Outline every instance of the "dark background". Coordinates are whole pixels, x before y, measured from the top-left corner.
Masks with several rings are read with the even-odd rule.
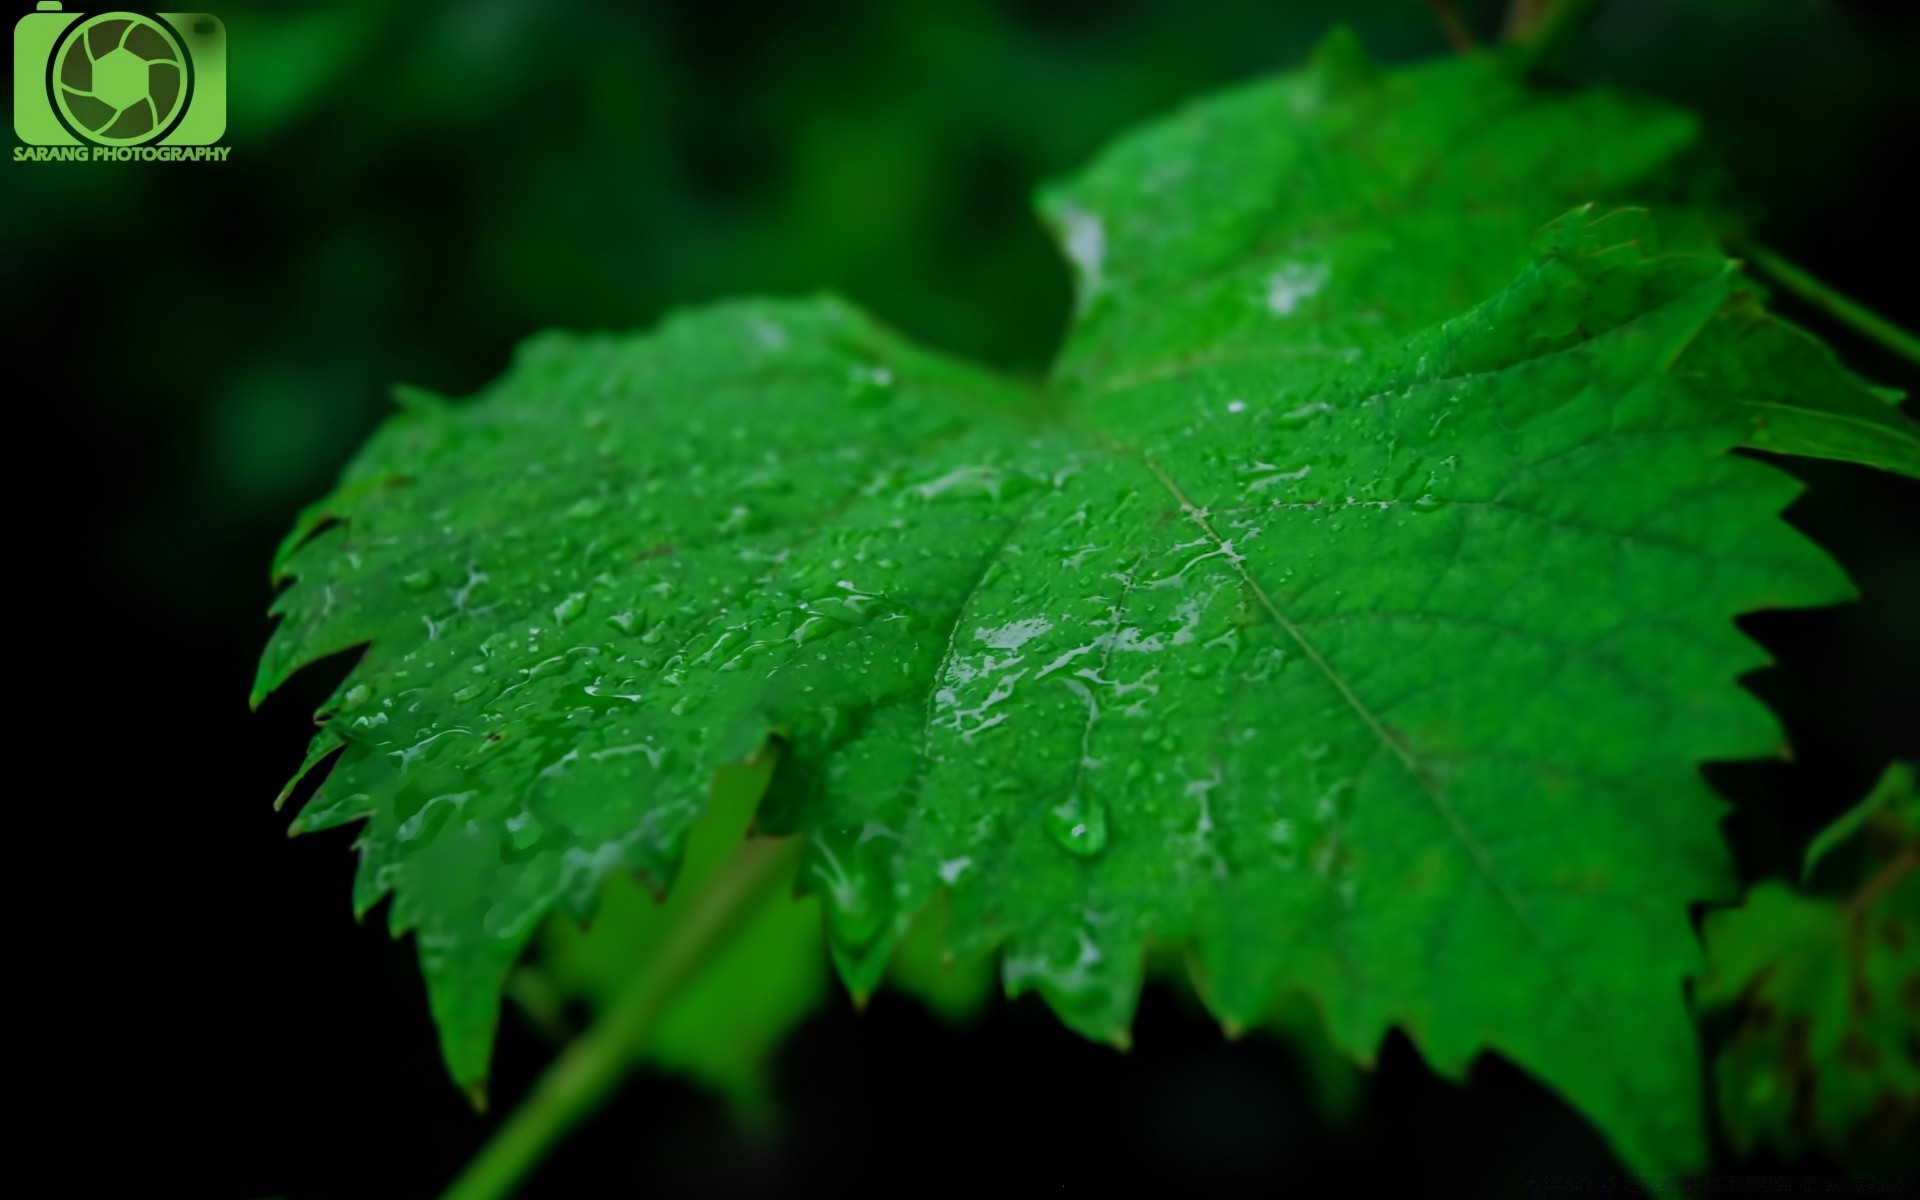
[[[1067,274],[1025,204],[1036,181],[1072,169],[1114,133],[1204,90],[1295,65],[1336,17],[1387,61],[1447,52],[1418,2],[1055,3],[615,4],[601,0],[348,0],[324,6],[219,5],[233,45],[228,164],[5,164],[0,181],[11,449],[14,781],[12,1030],[29,1063],[24,1172],[63,1194],[235,1196],[431,1195],[487,1134],[440,1069],[410,946],[350,920],[348,834],[288,841],[269,800],[300,757],[326,669],[249,715],[244,699],[264,632],[271,546],[383,413],[393,381],[464,395],[502,369],[514,341],[542,327],[644,327],[672,306],[739,292],[839,291],[915,337],[1017,371],[1041,371],[1068,312]],[[1231,1048],[1173,994],[1150,989],[1127,1056],[1074,1039],[1033,1003],[999,1004],[976,1030],[952,1033],[907,1000],[883,995],[861,1016],[838,994],[777,1060],[778,1123],[743,1131],[717,1101],[663,1077],[640,1077],[528,1189],[531,1196],[982,1188],[1083,1192],[1123,1185],[1480,1195],[1518,1190],[1529,1175],[1617,1170],[1584,1122],[1510,1066],[1485,1060],[1464,1087],[1434,1079],[1396,1036],[1356,1122],[1329,1123],[1285,1047],[1256,1038]],[[1616,0],[1567,66],[1578,77],[1634,86],[1701,108],[1769,243],[1890,316],[1915,323],[1913,192],[1895,181],[1920,129],[1920,6],[1895,0]],[[1920,752],[1920,488],[1858,470],[1791,464],[1812,486],[1789,516],[1832,549],[1863,589],[1858,605],[1748,620],[1779,663],[1750,681],[1787,720],[1795,761],[1711,769],[1737,807],[1728,826],[1747,879],[1785,872],[1808,834],[1859,796],[1891,755]],[[504,1024],[494,1095],[510,1106],[551,1052],[511,1014]],[[1915,391],[1912,369],[1783,300],[1869,377]],[[1463,4],[1483,36],[1498,23],[1493,4]]]

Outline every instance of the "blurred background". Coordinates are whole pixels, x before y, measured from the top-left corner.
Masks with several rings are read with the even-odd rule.
[[[63,1194],[237,1196],[431,1195],[489,1131],[442,1074],[410,948],[349,917],[350,834],[286,841],[270,800],[303,753],[310,710],[341,670],[322,670],[251,715],[244,703],[266,622],[268,556],[298,507],[320,495],[403,382],[462,396],[501,371],[515,342],[538,329],[645,327],[674,306],[745,292],[838,291],[918,339],[1018,372],[1042,372],[1068,314],[1068,274],[1027,207],[1035,183],[1074,168],[1117,132],[1204,91],[1295,65],[1336,19],[1388,62],[1448,52],[1438,24],[1418,0],[1149,0],[619,4],[606,0],[343,0],[325,5],[219,4],[231,41],[230,160],[223,164],[18,164],[0,171],[0,249],[16,434],[11,528],[33,716],[14,752],[40,781],[12,792],[28,816],[14,876],[16,1039],[27,1048],[37,1135],[24,1148]],[[998,1004],[963,1034],[885,993],[860,1015],[837,992],[775,1060],[772,1117],[741,1125],[721,1102],[666,1076],[641,1076],[538,1177],[529,1195],[746,1194],[979,1186],[1086,1191],[1121,1183],[1255,1191],[1414,1186],[1426,1195],[1519,1192],[1530,1176],[1617,1170],[1585,1124],[1514,1068],[1484,1061],[1464,1086],[1435,1079],[1397,1037],[1343,1120],[1312,1064],[1258,1037],[1231,1048],[1175,995],[1152,990],[1126,1056],[1065,1034],[1036,1003]],[[1572,76],[1646,90],[1701,110],[1766,242],[1910,327],[1916,323],[1911,165],[1920,118],[1920,4],[1888,0],[1613,0],[1566,65]],[[1859,796],[1890,756],[1920,752],[1920,488],[1860,471],[1790,464],[1811,486],[1789,516],[1835,552],[1863,590],[1857,605],[1748,620],[1779,663],[1750,681],[1788,722],[1794,760],[1709,769],[1736,805],[1728,826],[1747,880],[1785,872],[1808,835]],[[496,1067],[496,1103],[509,1107],[550,1056],[548,1043],[509,1013]],[[1920,391],[1913,370],[1782,300],[1876,382]],[[1466,21],[1485,39],[1498,30],[1498,5],[1462,0]]]

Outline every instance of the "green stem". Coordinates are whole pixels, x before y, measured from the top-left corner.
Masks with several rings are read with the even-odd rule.
[[[1920,364],[1920,338],[1833,289],[1801,268],[1777,254],[1758,245],[1748,245],[1742,248],[1743,257],[1787,290],[1858,333],[1913,363]]]
[[[1580,32],[1599,10],[1602,0],[1552,0],[1525,29],[1516,31],[1514,38],[1514,62],[1522,76],[1531,74],[1559,54]]]
[[[634,1054],[667,1006],[728,940],[757,905],[790,877],[800,846],[799,838],[749,838],[716,875],[643,968],[636,972],[588,1031],[568,1046],[441,1200],[497,1200],[508,1195],[566,1135],[612,1093],[633,1061]]]

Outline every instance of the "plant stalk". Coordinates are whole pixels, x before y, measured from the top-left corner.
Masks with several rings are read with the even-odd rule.
[[[1920,847],[1910,846],[1899,855],[1887,863],[1865,882],[1846,904],[1847,913],[1856,917],[1866,912],[1887,892],[1908,875],[1920,868]]]
[[[594,1112],[615,1089],[665,1008],[731,938],[743,921],[771,891],[789,879],[797,861],[801,838],[749,838],[709,883],[644,968],[640,969],[589,1029],[563,1051],[526,1098],[443,1195],[442,1200],[500,1200],[513,1190],[577,1124]]]
[[[1460,15],[1455,0],[1427,0],[1429,8],[1433,11],[1452,49],[1458,54],[1465,55],[1473,53],[1477,48],[1471,34]]]
[[[1920,364],[1920,338],[1832,288],[1777,253],[1756,245],[1742,246],[1743,257],[1784,288],[1855,332],[1913,363]]]
[[[1549,0],[1530,21],[1512,30],[1514,60],[1521,76],[1530,75],[1556,57],[1581,31],[1597,13],[1604,0]]]

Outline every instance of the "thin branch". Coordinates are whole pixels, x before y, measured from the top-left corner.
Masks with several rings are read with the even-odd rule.
[[[667,1006],[729,940],[757,905],[790,877],[801,844],[799,838],[754,838],[749,839],[686,911],[656,953],[628,982],[589,1030],[568,1047],[538,1081],[533,1090],[443,1196],[443,1200],[501,1200],[516,1188],[558,1143],[612,1093]]]
[[[1920,364],[1920,337],[1845,296],[1780,255],[1761,246],[1747,245],[1742,248],[1743,257],[1785,289],[1861,335],[1913,363]]]
[[[1524,17],[1517,10],[1509,29],[1509,38],[1514,50],[1514,59],[1521,75],[1527,75],[1547,64],[1566,48],[1598,12],[1603,0],[1547,0],[1544,5],[1532,6]]]
[[[1510,42],[1519,40],[1539,17],[1548,0],[1511,0],[1503,24],[1503,39]]]
[[[1886,863],[1847,900],[1845,908],[1850,915],[1857,917],[1865,913],[1892,887],[1920,867],[1920,846],[1909,846],[1900,854]]]
[[[1461,55],[1472,54],[1477,50],[1477,46],[1459,13],[1455,0],[1426,0],[1438,20],[1453,50]]]

